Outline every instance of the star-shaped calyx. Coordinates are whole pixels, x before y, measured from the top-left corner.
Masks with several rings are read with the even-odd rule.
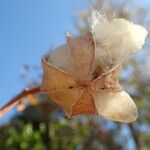
[[[119,121],[124,122],[130,122],[134,121],[137,117],[137,109],[133,101],[129,95],[125,92],[119,83],[119,75],[121,67],[120,65],[115,65],[106,72],[102,72],[102,69],[96,65],[95,60],[95,44],[91,33],[89,32],[81,37],[74,37],[69,34],[67,36],[67,42],[69,53],[69,57],[71,65],[70,71],[68,72],[53,65],[48,62],[48,56],[45,56],[42,60],[43,67],[44,71],[44,75],[43,80],[41,87],[42,92],[48,94],[54,102],[63,107],[68,112],[69,116],[72,116],[84,114],[90,114],[99,115],[111,120]]]

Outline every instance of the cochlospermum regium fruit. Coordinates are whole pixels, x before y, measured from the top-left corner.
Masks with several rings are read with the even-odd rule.
[[[59,47],[42,58],[42,62],[44,74],[43,79],[42,85],[33,91],[33,93],[40,92],[44,93],[50,96],[53,101],[65,109],[67,113],[70,117],[72,116],[86,114],[92,114],[106,118],[111,120],[129,123],[135,121],[138,115],[137,109],[132,99],[119,83],[119,74],[121,69],[121,65],[123,61],[128,59],[140,49],[143,45],[145,41],[147,34],[147,30],[143,27],[139,25],[134,24],[124,19],[116,19],[109,21],[103,20],[98,12],[94,11],[90,20],[91,30],[84,35],[83,36],[75,37],[68,33],[67,36],[67,43]],[[17,99],[13,99],[10,103],[2,108],[0,112],[2,114],[8,110],[14,102],[18,102]],[[32,94],[30,90],[24,95]]]

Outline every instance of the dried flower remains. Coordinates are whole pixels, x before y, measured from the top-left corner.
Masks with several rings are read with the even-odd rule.
[[[67,36],[67,43],[59,47],[42,58],[42,63],[44,72],[43,81],[39,91],[49,95],[53,101],[65,109],[67,113],[70,117],[76,115],[89,114],[101,116],[107,119],[116,121],[129,123],[135,121],[138,115],[137,109],[132,99],[119,83],[119,76],[121,69],[121,63],[128,59],[142,47],[145,41],[147,34],[147,30],[143,27],[139,25],[134,24],[124,19],[115,19],[111,21],[107,21],[103,19],[98,12],[94,11],[90,20],[91,30],[84,35],[83,36],[75,37],[68,33]],[[4,112],[4,106],[0,113]]]

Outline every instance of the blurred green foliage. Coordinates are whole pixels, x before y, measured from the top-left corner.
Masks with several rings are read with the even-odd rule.
[[[65,150],[97,150],[106,148],[107,150],[111,146],[113,150],[118,149],[118,150],[122,147],[119,141],[115,141],[115,135],[117,139],[119,132],[116,131],[120,125],[112,123],[114,130],[111,129],[107,130],[103,129],[108,125],[106,121],[102,120],[103,124],[100,123],[102,122],[97,120],[100,118],[95,118],[95,116],[81,116],[70,119],[67,118],[64,113],[60,108],[53,103],[51,103],[48,97],[44,95],[38,95],[42,100],[40,104],[36,106],[28,106],[23,112],[19,113],[10,120],[7,124],[0,127],[0,149],[7,150],[60,150],[58,149]]]

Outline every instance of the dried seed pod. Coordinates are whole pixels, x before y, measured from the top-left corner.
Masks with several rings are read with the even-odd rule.
[[[108,119],[124,122],[131,122],[135,120],[137,116],[137,112],[136,107],[133,101],[129,96],[122,88],[119,83],[119,78],[120,66],[118,65],[109,70],[109,71],[99,75],[98,78],[95,74],[95,69],[93,72],[93,68],[95,68],[95,57],[94,52],[93,39],[88,37],[92,35],[88,33],[82,37],[75,38],[71,36],[67,37],[67,41],[69,46],[71,60],[73,63],[72,67],[73,67],[74,72],[67,72],[53,65],[48,62],[48,56],[44,57],[42,61],[44,70],[44,75],[43,82],[41,88],[42,92],[48,94],[52,99],[55,102],[61,106],[67,111],[70,116],[85,114],[91,114],[100,115]],[[126,111],[122,111],[125,107]],[[111,105],[111,98],[113,103]]]

